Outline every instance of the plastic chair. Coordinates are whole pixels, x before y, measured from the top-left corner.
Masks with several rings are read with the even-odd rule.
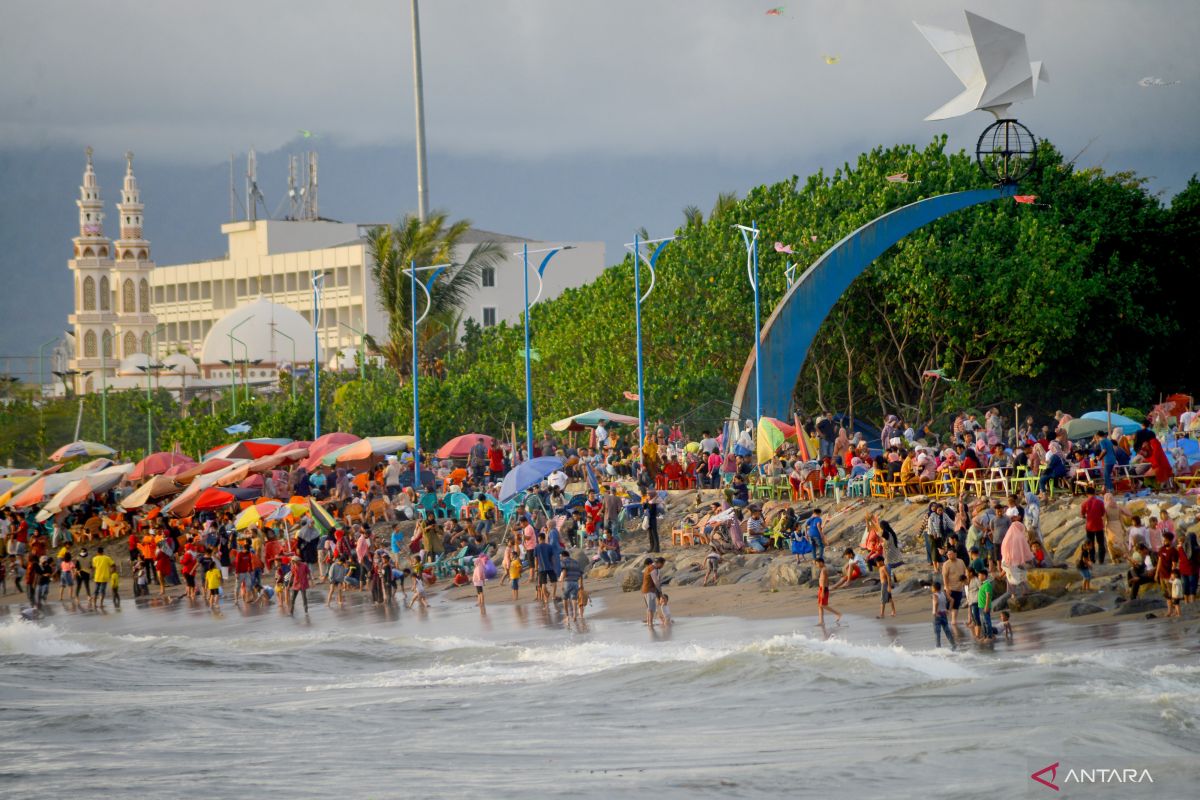
[[[422,494],[418,500],[418,505],[423,512],[433,512],[436,519],[439,517],[445,518],[447,515],[445,509],[438,505],[438,499],[435,493],[431,492],[427,492]]]
[[[470,498],[465,494],[461,492],[455,492],[444,496],[443,501],[455,518],[456,517],[461,518],[463,510],[470,502]]]

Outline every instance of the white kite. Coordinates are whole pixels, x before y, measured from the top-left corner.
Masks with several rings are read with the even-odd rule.
[[[963,115],[975,110],[987,110],[999,119],[1006,118],[1010,104],[1035,97],[1038,81],[1048,82],[1048,75],[1041,61],[1030,62],[1024,34],[965,11],[969,34],[913,23],[964,85],[963,92],[926,117],[926,121],[940,120]]]

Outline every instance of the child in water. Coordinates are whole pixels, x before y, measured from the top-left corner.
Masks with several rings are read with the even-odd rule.
[[[658,617],[661,623],[665,626],[673,624],[673,618],[669,606],[669,596],[665,593],[660,596],[658,603]]]

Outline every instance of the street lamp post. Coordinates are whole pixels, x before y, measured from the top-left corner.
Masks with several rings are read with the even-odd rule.
[[[639,453],[644,445],[646,425],[643,356],[643,347],[641,317],[641,306],[653,291],[656,281],[656,263],[663,250],[676,236],[644,241],[636,234],[633,242],[624,245],[634,254],[636,348],[639,431],[638,441]],[[640,265],[644,262],[651,271],[651,282],[645,293],[640,292]],[[656,245],[652,253],[648,258],[641,253],[643,245]]]
[[[531,371],[530,320],[530,308],[540,299],[544,286],[543,275],[550,261],[559,251],[573,249],[573,245],[529,251],[527,243],[521,252],[512,255],[523,255],[524,305],[524,353],[525,381],[527,458],[532,458],[533,433]],[[533,300],[529,299],[529,254],[546,254],[537,268],[538,290]]]
[[[291,388],[290,393],[293,399],[295,395],[296,372],[296,342],[294,338],[279,329],[277,325],[272,322],[271,325],[273,332],[284,337],[290,341],[292,346],[292,358],[291,363],[292,367],[290,384]]]
[[[152,445],[152,403],[150,381],[150,373],[152,369],[161,370],[165,365],[161,362],[155,362],[156,355],[154,355],[156,340],[159,334],[165,330],[165,324],[159,324],[150,335],[150,352],[146,354],[148,360],[145,370],[147,377],[147,457],[153,452]]]
[[[1106,393],[1106,409],[1107,425],[1106,436],[1111,435],[1112,429],[1112,395],[1119,390],[1115,388],[1100,388],[1095,391]]]
[[[413,451],[414,464],[413,471],[413,488],[415,492],[420,484],[419,474],[420,464],[419,388],[417,327],[430,312],[432,306],[431,289],[438,276],[451,264],[434,265],[418,268],[414,259],[410,264],[410,269],[404,271],[410,278],[410,297],[412,353],[413,413],[414,446]],[[416,311],[416,290],[419,284],[426,297],[426,308],[418,319]],[[434,270],[427,282],[418,281],[417,272]]]
[[[248,349],[245,343],[233,335],[236,330],[253,319],[253,314],[235,325],[231,328],[227,335],[229,339],[230,351],[230,383],[232,403],[232,415],[236,422],[237,412],[237,397],[236,374],[234,367],[236,360],[234,349],[234,341],[242,344],[248,355]],[[223,359],[221,363],[225,363]]]
[[[761,377],[763,366],[760,360],[760,306],[758,244],[759,232],[754,221],[749,227],[740,224],[735,226],[741,233],[747,250],[747,271],[754,294],[754,322],[755,334],[754,339],[755,361],[755,429],[761,417]]]
[[[322,271],[314,270],[311,277],[312,289],[312,316],[314,351],[313,365],[314,419],[314,442],[320,435],[320,387],[319,376],[320,368],[319,331],[320,319],[319,308],[320,294],[324,280],[329,271]]]
[[[365,381],[366,334],[363,332],[344,322],[339,321],[339,325],[346,328],[356,334],[360,336],[359,349],[359,363],[360,381]]]

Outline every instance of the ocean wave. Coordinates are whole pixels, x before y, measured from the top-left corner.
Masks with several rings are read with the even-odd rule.
[[[52,624],[40,624],[20,618],[14,618],[0,625],[0,654],[9,655],[27,655],[53,657],[58,656],[67,656],[90,652],[91,648],[79,642],[68,638]]]

